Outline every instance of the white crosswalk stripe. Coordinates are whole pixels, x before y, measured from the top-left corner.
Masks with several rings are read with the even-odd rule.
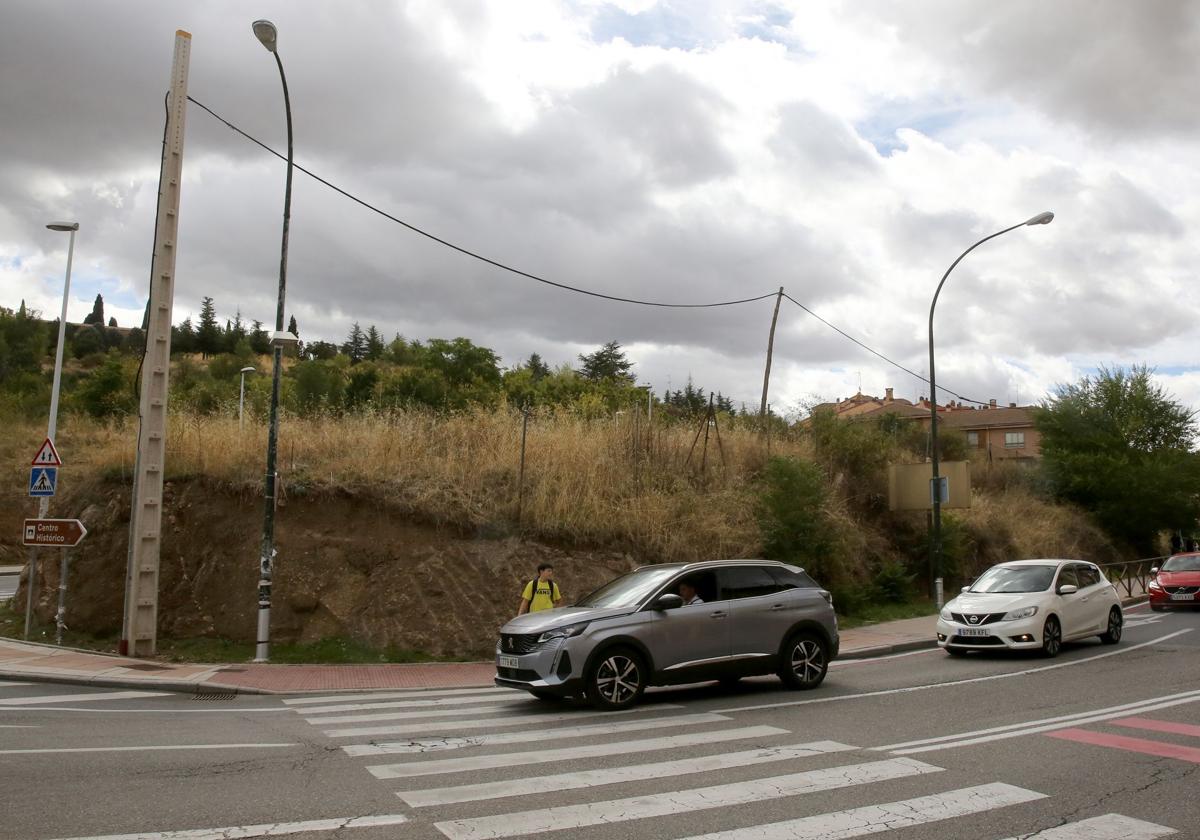
[[[592,787],[635,781],[666,778],[810,757],[830,753],[853,750],[858,748],[830,741],[776,747],[768,747],[740,752],[701,756],[638,765],[582,771],[549,776],[515,778],[489,783],[397,792],[400,798],[414,808]]]
[[[540,749],[513,753],[493,754],[368,766],[367,770],[380,779],[406,778],[569,761],[618,755],[629,755],[647,752],[670,751],[688,747],[787,735],[787,730],[769,726],[758,725],[724,730],[699,732],[645,739],[576,746],[556,749]]]
[[[929,796],[817,815],[779,823],[755,826],[693,837],[688,840],[840,840],[884,832],[977,813],[1045,798],[1043,794],[1002,783],[993,783]]]
[[[1174,829],[1117,814],[1108,814],[1032,833],[1020,835],[1007,840],[1154,840],[1179,833]]]
[[[302,712],[307,715],[340,712],[350,712],[383,709],[409,709],[445,706],[499,703],[512,704],[516,707],[529,705],[529,698],[515,697],[510,693],[501,695],[473,696],[463,696],[364,703],[343,703],[305,708]]]
[[[404,735],[451,731],[458,732],[469,729],[504,728],[550,723],[563,723],[581,719],[631,714],[662,709],[677,709],[681,707],[673,706],[641,707],[618,712],[592,711],[576,711],[542,714],[511,715],[463,721],[451,720],[411,724],[380,725],[322,730],[328,737],[339,737],[385,735]],[[319,718],[308,721],[319,725],[325,721]]]
[[[420,753],[487,745],[495,745],[527,742],[531,737],[526,731],[503,733],[483,733],[469,736],[436,738],[403,742],[387,742],[344,746],[343,750],[349,755],[356,756],[403,753]],[[669,727],[690,726],[731,720],[726,716],[709,713],[606,724],[602,724],[540,731],[537,735],[539,742],[575,738],[582,738]]]
[[[366,692],[358,694],[350,694],[311,696],[283,699],[283,704],[291,706],[318,705],[323,704],[370,701],[421,699],[432,699],[450,696],[483,696],[506,695],[514,699],[526,697],[525,692],[507,688],[462,688],[460,689],[389,691]],[[308,711],[303,708],[297,711]]]
[[[318,726],[336,723],[353,723],[396,720],[425,719],[488,716],[502,718],[513,715],[512,707],[498,707],[494,706],[472,707],[456,706],[452,707],[359,714],[341,715],[331,715],[305,718],[306,722]]]
[[[435,827],[452,840],[479,840],[523,835],[687,813],[706,809],[721,808],[938,772],[943,769],[912,759],[899,758],[809,771],[748,781],[596,802],[435,823]]]

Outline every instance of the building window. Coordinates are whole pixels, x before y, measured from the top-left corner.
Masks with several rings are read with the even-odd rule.
[[[968,446],[977,448],[979,445],[979,433],[976,431],[969,431],[966,433],[967,439]]]
[[[1025,444],[1025,432],[1005,432],[1005,448],[1024,448]]]

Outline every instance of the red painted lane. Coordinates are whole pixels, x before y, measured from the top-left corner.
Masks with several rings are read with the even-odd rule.
[[[1109,721],[1110,724],[1130,728],[1196,737],[1200,737],[1200,726],[1170,721],[1165,721],[1136,717]]]
[[[1200,749],[1156,741],[1073,728],[1047,733],[1048,737],[1078,742],[1086,744],[1113,748],[1156,756],[1181,760],[1200,764]]]

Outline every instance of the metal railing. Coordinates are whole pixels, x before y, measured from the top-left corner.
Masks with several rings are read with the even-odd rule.
[[[1168,557],[1161,556],[1128,561],[1098,564],[1107,578],[1114,586],[1119,591],[1123,590],[1129,598],[1146,594],[1149,581],[1151,577],[1150,569],[1160,565]]]

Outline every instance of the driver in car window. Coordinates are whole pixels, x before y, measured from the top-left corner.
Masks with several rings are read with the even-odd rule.
[[[693,582],[689,581],[680,582],[679,589],[679,594],[682,599],[685,606],[704,603],[698,595]]]

